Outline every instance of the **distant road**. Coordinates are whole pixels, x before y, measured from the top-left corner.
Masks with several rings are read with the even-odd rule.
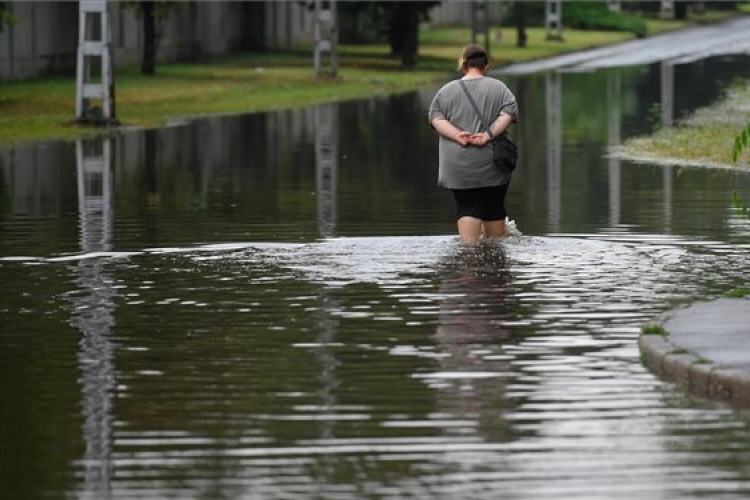
[[[750,54],[750,17],[740,17],[720,23],[704,26],[694,27],[605,47],[560,56],[543,60],[514,64],[498,69],[496,73],[505,75],[512,74],[525,74],[556,69],[564,71],[585,71],[601,68],[648,64],[667,60],[676,64],[685,63],[717,55],[738,54]]]

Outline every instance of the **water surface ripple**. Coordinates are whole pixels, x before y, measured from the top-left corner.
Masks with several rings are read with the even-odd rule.
[[[674,236],[585,234],[561,237],[523,237],[470,250],[459,248],[453,237],[332,238],[304,244],[246,243],[146,249],[125,255],[81,254],[31,260],[3,259],[3,270],[25,267],[45,280],[72,280],[78,288],[62,295],[74,327],[84,334],[78,348],[86,454],[73,465],[84,493],[106,492],[112,498],[159,497],[273,498],[302,497],[349,498],[654,498],[720,497],[749,489],[745,462],[750,429],[734,413],[683,398],[655,379],[642,367],[636,342],[640,327],[674,304],[716,293],[737,279],[748,266],[747,251],[714,241],[690,241]],[[46,314],[43,301],[26,312],[31,315]]]
[[[750,493],[750,430],[746,415],[686,396],[644,370],[636,342],[642,327],[672,308],[748,286],[750,222],[732,207],[732,190],[750,194],[750,178],[743,173],[633,164],[605,156],[608,146],[650,129],[647,115],[664,124],[720,96],[728,82],[749,72],[745,58],[731,57],[691,63],[508,77],[524,115],[514,130],[521,161],[509,190],[508,209],[527,235],[469,250],[456,242],[450,194],[436,187],[437,142],[424,117],[436,89],[312,108],[207,119],[165,129],[123,133],[108,141],[87,141],[79,148],[59,142],[0,150],[0,480],[4,498],[161,499],[313,498],[650,499],[747,498]]]

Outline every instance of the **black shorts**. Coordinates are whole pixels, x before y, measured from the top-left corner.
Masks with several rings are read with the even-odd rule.
[[[487,221],[491,221],[504,220],[507,214],[504,204],[509,184],[505,185],[479,188],[465,189],[452,189],[455,202],[456,219],[467,216]]]

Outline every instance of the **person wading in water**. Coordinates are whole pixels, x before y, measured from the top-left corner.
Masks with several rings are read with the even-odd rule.
[[[463,74],[462,80],[483,116],[491,118],[488,125],[491,135],[484,130],[480,119],[462,88],[459,80],[451,81],[438,90],[431,103],[428,115],[429,122],[439,135],[439,164],[438,185],[451,190],[454,196],[458,231],[461,242],[471,244],[478,242],[483,235],[488,238],[507,236],[505,198],[512,173],[498,168],[493,161],[492,139],[504,133],[512,123],[517,122],[518,112],[515,96],[502,81],[487,76],[489,61],[486,50],[480,45],[473,44],[465,47],[459,60],[459,69]]]

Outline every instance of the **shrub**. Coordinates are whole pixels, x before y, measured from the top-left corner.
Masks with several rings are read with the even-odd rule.
[[[645,325],[640,329],[644,335],[666,335],[666,331],[664,329],[661,325]]]
[[[620,31],[631,32],[641,39],[647,35],[647,27],[645,21],[639,17],[631,14],[612,12],[605,4],[597,2],[586,2],[576,1],[563,3],[563,24],[568,27],[586,30]]]

